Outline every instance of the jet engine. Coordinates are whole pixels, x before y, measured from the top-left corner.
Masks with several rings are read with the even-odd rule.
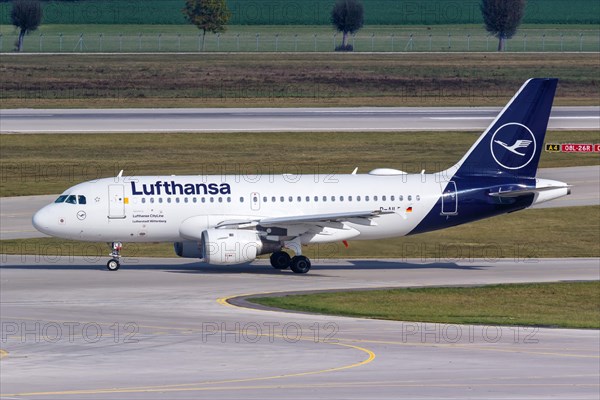
[[[246,263],[252,261],[262,254],[266,254],[281,250],[281,243],[274,241],[262,240],[257,231],[234,229],[210,229],[202,231],[200,242],[194,241],[175,242],[174,245],[175,252],[178,256],[188,258],[202,258],[204,262],[215,265],[230,265]]]
[[[175,252],[179,257],[190,258],[202,258],[202,254],[201,250],[200,243],[196,241],[185,241],[183,242],[174,242],[174,248]]]
[[[256,231],[231,229],[209,229],[202,232],[200,247],[204,261],[210,264],[217,265],[226,265],[239,264],[253,261],[258,255],[262,254],[263,244]]]

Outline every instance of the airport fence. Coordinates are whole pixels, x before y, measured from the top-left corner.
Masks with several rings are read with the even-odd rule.
[[[332,52],[341,42],[342,34],[307,33],[295,34],[229,33],[205,35],[204,44],[202,34],[152,33],[126,34],[114,33],[48,34],[34,33],[25,37],[23,52],[40,53],[114,53],[209,52]],[[355,52],[495,52],[499,41],[494,37],[480,32],[472,34],[463,31],[442,33],[404,32],[385,34],[362,31],[349,37],[349,42],[353,47]],[[506,50],[510,52],[600,52],[600,31],[575,32],[547,34],[537,32],[522,32],[507,41]],[[0,34],[0,52],[13,52],[18,33]]]

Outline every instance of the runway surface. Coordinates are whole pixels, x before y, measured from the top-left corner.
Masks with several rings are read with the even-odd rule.
[[[600,279],[597,259],[519,260],[455,262],[451,260],[367,260],[315,262],[315,267],[305,276],[272,269],[263,262],[234,267],[207,267],[179,259],[129,259],[118,273],[105,271],[103,262],[67,256],[44,260],[29,256],[2,256],[0,314],[2,322],[1,398],[72,399],[188,399],[209,398],[232,399],[396,399],[400,398],[495,399],[550,398],[596,399],[600,396],[599,348],[600,332],[596,330],[577,330],[429,324],[370,320],[254,310],[229,306],[224,298],[249,293],[388,286],[415,286]]]
[[[573,186],[571,195],[560,199],[538,205],[534,208],[570,207],[588,205],[600,205],[600,166],[593,167],[582,167],[560,168],[540,169],[537,177],[557,180],[569,183]],[[0,198],[0,240],[34,238],[47,236],[34,229],[31,222],[32,215],[39,209],[55,200],[58,195],[11,197]]]
[[[484,130],[497,115],[501,108],[414,108],[280,108],[250,109],[41,109],[22,109],[0,110],[0,132],[4,134],[13,133],[106,133],[129,132],[291,132],[316,131],[320,132],[347,131],[474,130]],[[600,129],[600,107],[553,107],[548,129]]]

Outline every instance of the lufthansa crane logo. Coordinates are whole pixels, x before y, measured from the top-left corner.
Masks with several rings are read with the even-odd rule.
[[[536,150],[536,142],[535,137],[530,129],[525,125],[518,123],[508,123],[498,128],[491,138],[490,147],[492,156],[499,165],[510,170],[515,170],[523,168],[533,160]]]

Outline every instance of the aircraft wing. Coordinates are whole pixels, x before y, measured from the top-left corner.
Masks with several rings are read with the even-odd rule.
[[[276,226],[284,224],[309,223],[328,222],[337,222],[346,221],[350,219],[361,218],[369,219],[384,214],[392,212],[372,211],[365,212],[353,212],[339,213],[319,214],[309,215],[291,216],[267,218],[262,219],[258,222],[262,226]]]
[[[360,219],[369,220],[380,215],[393,213],[393,211],[370,210],[370,211],[347,212],[341,213],[332,213],[301,215],[296,215],[280,217],[268,217],[252,220],[229,220],[223,221],[217,224],[216,228],[221,228],[235,226],[241,227],[256,226],[273,227],[275,226],[280,227],[289,225],[304,224],[312,224],[316,225],[320,223],[350,221],[355,222]]]

